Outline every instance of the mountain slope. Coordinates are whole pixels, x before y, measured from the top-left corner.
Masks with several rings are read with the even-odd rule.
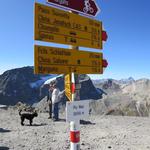
[[[91,106],[92,107],[93,107],[93,111],[94,113],[105,114],[124,115],[131,116],[149,116],[150,110],[150,80],[148,79],[143,79],[137,80],[135,81],[134,79],[130,78],[130,82],[128,79],[126,83],[121,81],[122,82],[111,79],[107,79],[99,82],[97,82],[96,86],[97,88],[101,88],[106,94],[101,101],[93,102]],[[102,111],[98,110],[98,108],[93,106],[97,106],[99,105],[103,106],[103,107]]]
[[[39,96],[39,86],[41,86],[45,80],[41,78],[47,77],[45,76],[39,75],[35,75],[33,72],[33,67],[22,67],[24,68],[19,68],[10,70],[5,72],[1,75],[0,76],[0,104],[13,105],[15,104],[19,101],[32,104],[33,103],[38,100]]]
[[[33,71],[33,67],[22,67],[24,68],[19,68],[10,70],[5,72],[1,75],[0,76],[0,104],[9,105],[14,105],[18,102],[24,102],[30,104],[36,103],[38,102],[47,95],[47,87],[41,88],[45,81],[49,79],[56,79],[58,82],[58,86],[61,91],[64,90],[64,76],[50,75],[35,75]],[[88,76],[86,75],[84,76],[82,75],[80,76],[81,88],[80,92],[81,100],[88,99],[98,99],[102,98],[102,92],[97,90],[94,86],[92,82]]]

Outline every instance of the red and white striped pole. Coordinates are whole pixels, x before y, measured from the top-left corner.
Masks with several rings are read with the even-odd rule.
[[[72,101],[75,101],[75,76],[73,72],[71,75],[71,89],[72,97]]]
[[[71,145],[70,150],[80,150],[80,133],[79,126],[80,128],[79,121],[74,122],[73,120],[70,124],[70,147]]]
[[[70,124],[70,150],[80,150],[80,124],[79,120],[74,120],[76,121],[71,121]],[[72,73],[71,78],[71,83],[72,97],[72,101],[75,101],[76,97],[76,92],[75,81],[75,77],[74,73]]]

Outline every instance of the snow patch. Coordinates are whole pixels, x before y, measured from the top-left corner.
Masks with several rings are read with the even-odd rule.
[[[0,103],[0,108],[6,108],[8,106],[4,105],[1,105]]]
[[[40,77],[40,80],[38,80],[35,82],[30,83],[30,87],[32,88],[36,88],[40,87],[44,82],[45,85],[45,82],[51,79],[58,77],[57,75],[50,75],[48,76]]]
[[[43,83],[45,84],[43,85],[49,84],[53,81],[54,81],[58,78],[63,76],[63,74],[56,76],[52,78],[51,78]]]

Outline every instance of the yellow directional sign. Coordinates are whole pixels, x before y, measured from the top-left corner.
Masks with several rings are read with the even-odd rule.
[[[69,44],[70,45],[87,47],[99,49],[102,49],[102,22],[84,17],[79,15],[68,12],[37,3],[35,3],[35,40],[50,42],[65,44]]]
[[[83,51],[74,50],[70,49],[56,48],[52,47],[42,46],[35,45],[35,52],[34,56],[35,70],[34,70],[36,74],[59,74],[63,73],[65,74],[73,72],[78,74],[101,74],[103,73],[102,60],[102,53],[89,52]]]
[[[71,87],[71,74],[66,74],[65,77],[65,93],[67,97],[71,102],[72,100]]]

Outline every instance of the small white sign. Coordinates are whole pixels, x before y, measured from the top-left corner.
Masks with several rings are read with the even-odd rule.
[[[66,119],[69,123],[69,121],[73,121],[82,119],[86,119],[89,115],[89,101],[87,100],[83,101],[75,101],[67,102],[66,109]]]

